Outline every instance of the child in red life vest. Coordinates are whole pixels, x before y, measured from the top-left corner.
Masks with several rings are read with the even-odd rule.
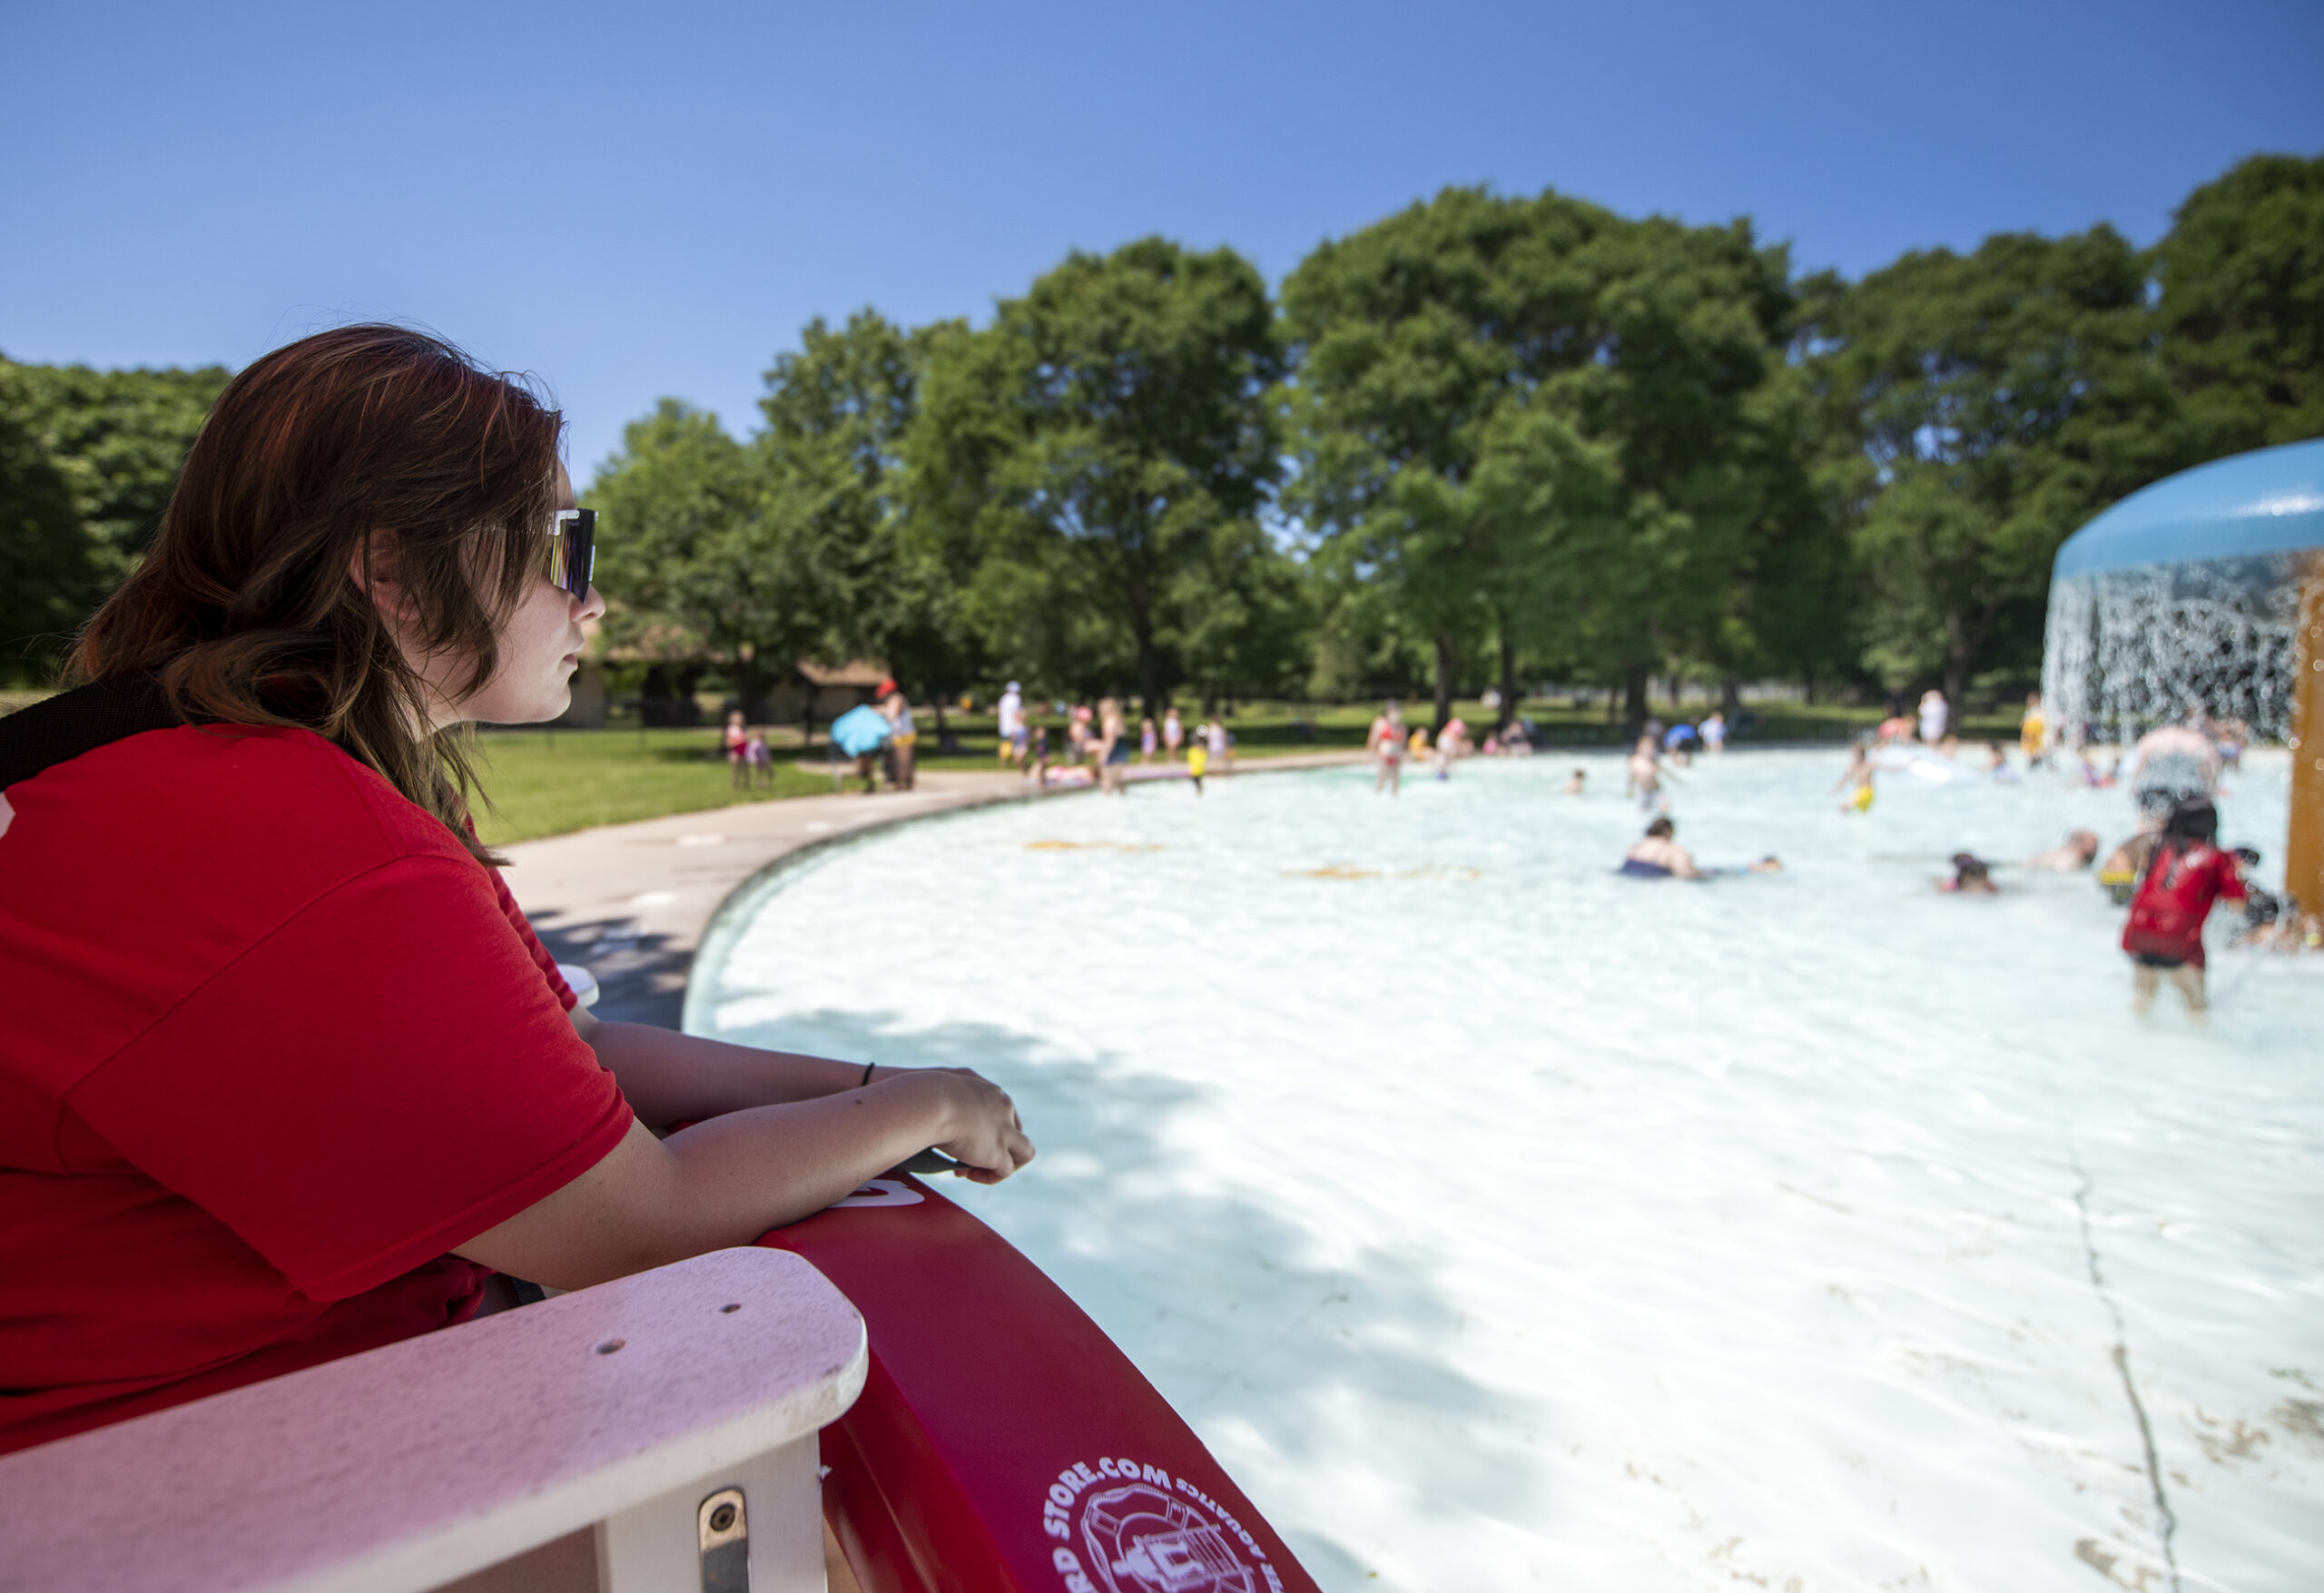
[[[2222,897],[2240,902],[2247,896],[2236,858],[2214,846],[2218,821],[2216,810],[2206,797],[2181,800],[2171,811],[2133,900],[2121,946],[2135,960],[2133,1012],[2145,1013],[2165,975],[2179,988],[2191,1014],[2201,1017],[2206,1010],[2202,929],[2213,902]]]

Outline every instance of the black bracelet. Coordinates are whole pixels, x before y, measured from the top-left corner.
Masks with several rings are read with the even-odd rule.
[[[865,1067],[862,1080],[859,1087],[868,1087],[872,1082],[873,1070],[875,1064],[867,1062]]]

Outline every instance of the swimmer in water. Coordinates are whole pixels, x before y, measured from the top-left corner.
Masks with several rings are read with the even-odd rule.
[[[1998,894],[1998,888],[1991,879],[1989,864],[1966,851],[1955,854],[1949,860],[1955,870],[1953,880],[1938,881],[1937,889],[1945,892],[1964,894]]]
[[[1195,792],[1199,797],[1203,792],[1203,784],[1209,759],[1206,739],[1198,730],[1187,747],[1187,765]]]
[[[1584,769],[1576,767],[1562,788],[1562,793],[1571,796],[1583,795],[1586,772]]]
[[[2101,844],[2096,832],[2086,830],[2074,830],[2062,845],[2026,858],[2021,866],[2028,869],[2061,872],[2072,872],[2090,868],[2097,858]]]
[[[1648,826],[1643,837],[1630,847],[1618,871],[1630,877],[1695,879],[1703,877],[1689,852],[1675,841],[1675,824],[1669,817],[1658,817]]]

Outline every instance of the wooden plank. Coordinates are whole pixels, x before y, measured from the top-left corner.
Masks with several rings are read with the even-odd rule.
[[[2289,741],[2290,751],[2290,794],[2285,878],[2287,894],[2306,912],[2324,911],[2324,550],[2307,555],[2302,569],[2293,664],[2296,673]]]
[[[265,1589],[395,1593],[437,1586],[807,1438],[847,1409],[862,1388],[867,1363],[863,1324],[852,1307],[809,1263],[781,1252],[753,1248],[724,1251],[0,1458],[0,1590],[15,1593],[239,1593]]]

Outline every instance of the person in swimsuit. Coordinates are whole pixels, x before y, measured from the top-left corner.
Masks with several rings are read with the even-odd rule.
[[[2090,868],[2096,859],[2101,844],[2098,835],[2090,830],[2074,830],[2062,845],[2028,857],[2021,866],[2028,869],[2059,872],[2073,872]]]
[[[1203,785],[1209,757],[1206,742],[1199,733],[1190,742],[1187,750],[1187,765],[1195,793],[1199,797],[1203,792]]]
[[[2028,694],[2021,723],[2019,742],[2029,769],[2039,766],[2046,755],[2047,718],[2041,693],[2037,691]]]
[[[1955,853],[1949,860],[1956,872],[1951,880],[1938,881],[1938,889],[1948,893],[1980,895],[1998,894],[1998,888],[1992,880],[1988,863],[1969,852]]]
[[[1842,811],[1867,812],[1873,805],[1875,795],[1875,768],[1866,745],[1859,742],[1851,746],[1849,765],[1833,789],[1836,792],[1853,784],[1854,790]]]
[[[1656,879],[1669,878],[1697,879],[1702,875],[1689,852],[1675,841],[1675,824],[1668,816],[1653,819],[1640,840],[1629,850],[1618,871],[1631,877]]]
[[[1579,796],[1583,794],[1586,779],[1586,770],[1577,767],[1572,772],[1561,789],[1563,794],[1571,796]]]
[[[1126,777],[1130,752],[1126,718],[1118,699],[1108,696],[1098,703],[1098,729],[1097,745],[1098,785],[1101,792],[1126,795]]]
[[[1668,801],[1661,789],[1663,774],[1654,736],[1649,733],[1640,736],[1628,760],[1626,793],[1634,795],[1642,812],[1668,808]]]
[[[736,789],[747,789],[752,776],[745,757],[748,739],[743,711],[736,710],[729,713],[724,734],[725,754],[730,765],[730,782]]]
[[[1404,733],[1399,703],[1391,699],[1375,718],[1367,733],[1367,749],[1376,760],[1374,795],[1384,788],[1392,797],[1400,794],[1401,764],[1405,752]]]

